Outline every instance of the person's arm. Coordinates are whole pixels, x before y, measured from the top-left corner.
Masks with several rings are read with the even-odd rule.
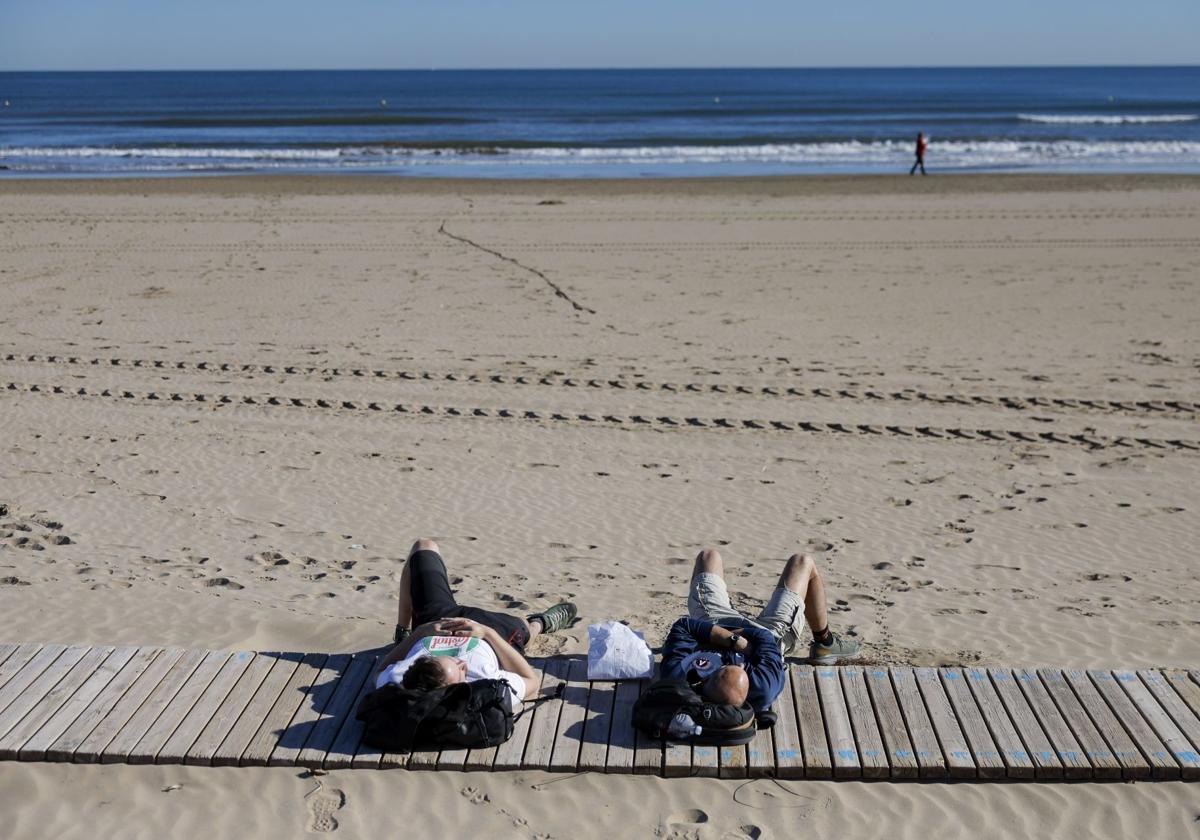
[[[660,675],[667,678],[682,679],[686,676],[683,671],[683,661],[699,648],[702,642],[707,642],[713,626],[710,622],[685,617],[678,620],[673,624],[663,645]]]
[[[393,647],[391,651],[381,660],[374,673],[375,679],[386,668],[390,665],[405,658],[416,644],[423,638],[441,632],[442,622],[429,622],[415,628],[411,635],[406,639]]]
[[[781,650],[773,634],[764,629],[756,627],[748,627],[738,631],[745,634],[744,639],[749,645],[743,652],[746,660],[745,667],[751,688],[747,701],[757,710],[768,709],[782,691],[786,677],[786,668]]]

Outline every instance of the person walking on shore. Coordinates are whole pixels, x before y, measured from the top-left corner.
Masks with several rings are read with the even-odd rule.
[[[919,132],[917,136],[915,151],[915,161],[910,171],[910,176],[914,175],[919,166],[922,176],[926,175],[924,160],[925,152],[928,145],[924,137],[923,132]]]

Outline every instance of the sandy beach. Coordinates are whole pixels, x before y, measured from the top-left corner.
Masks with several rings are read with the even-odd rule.
[[[571,597],[583,621],[534,645],[536,655],[585,652],[587,622],[623,617],[656,644],[684,609],[690,562],[701,546],[721,548],[736,603],[760,606],[789,553],[813,552],[831,591],[834,627],[863,641],[865,662],[1122,668],[1200,666],[1200,452],[1169,441],[1199,445],[1200,176],[938,176],[582,182],[269,177],[0,182],[0,641],[180,645],[221,649],[356,652],[391,640],[401,560],[417,536],[439,541],[463,601],[525,613]],[[1195,785],[825,783],[629,777],[339,771],[314,779],[296,770],[53,765],[0,763],[0,803],[13,837],[295,836],[333,827],[338,836],[377,836],[421,821],[434,836],[575,837],[1013,836],[1195,837],[1200,801]]]

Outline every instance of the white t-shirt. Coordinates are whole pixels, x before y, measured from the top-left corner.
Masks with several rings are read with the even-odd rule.
[[[417,659],[427,656],[450,656],[466,662],[466,681],[472,681],[483,679],[500,679],[508,683],[512,696],[513,710],[517,710],[524,698],[526,687],[524,679],[517,674],[501,669],[495,652],[488,643],[476,637],[434,636],[420,638],[406,656],[383,670],[377,678],[376,689],[390,682],[400,686],[407,670]]]

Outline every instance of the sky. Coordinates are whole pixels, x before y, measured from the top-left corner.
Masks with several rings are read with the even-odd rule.
[[[819,67],[1128,64],[1200,64],[1200,1],[1188,0],[847,0],[610,0],[589,3],[575,0],[129,0],[0,0],[0,71],[53,70],[671,67]]]

